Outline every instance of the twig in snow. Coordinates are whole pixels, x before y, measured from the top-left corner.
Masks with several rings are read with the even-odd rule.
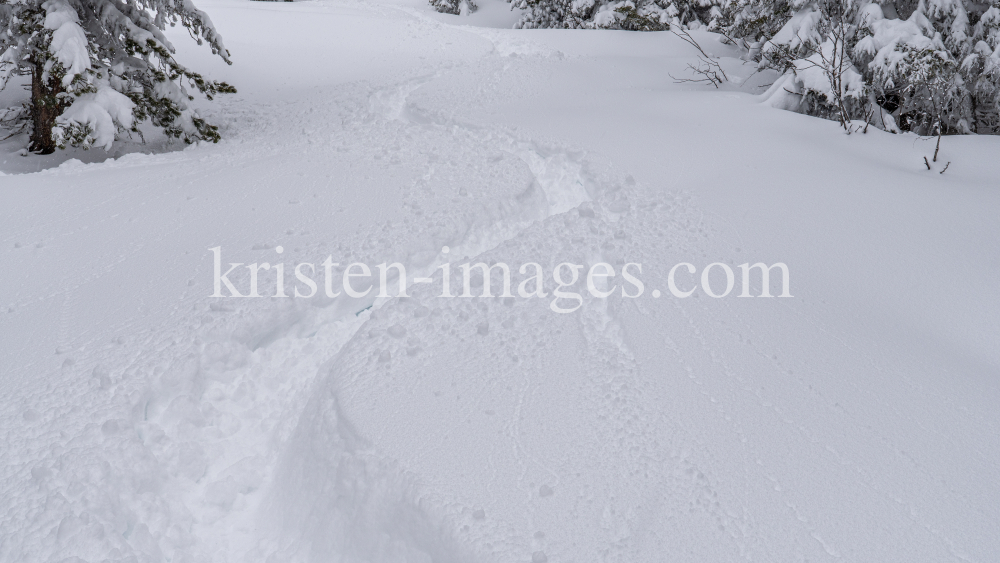
[[[670,32],[690,45],[697,49],[700,54],[698,57],[700,64],[696,67],[690,64],[687,65],[687,69],[691,70],[694,74],[703,77],[690,79],[684,78],[677,78],[670,75],[673,80],[678,83],[690,82],[699,83],[709,83],[718,88],[723,83],[729,81],[728,77],[717,60],[707,53],[687,31],[681,28],[680,32],[676,31],[671,27]]]
[[[686,68],[696,75],[700,75],[704,78],[678,78],[668,74],[676,83],[683,83],[687,82],[700,83],[708,83],[717,88],[726,80],[719,76],[721,69],[717,70],[712,66],[719,66],[713,61],[707,61],[699,57],[702,63],[707,63],[708,67],[704,69],[700,64],[697,68],[689,63]]]
[[[925,155],[924,159],[925,165],[926,165],[928,170],[931,170],[931,167]]]
[[[948,168],[950,165],[950,161],[948,161],[945,166],[939,173],[939,174],[943,174]]]

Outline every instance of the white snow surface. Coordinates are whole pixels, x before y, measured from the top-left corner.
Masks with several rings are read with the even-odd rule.
[[[224,141],[154,155],[116,141],[115,160],[93,149],[43,157],[0,154],[0,562],[630,562],[814,561],[987,562],[1000,560],[1000,189],[1000,138],[945,137],[934,172],[925,169],[934,141],[878,131],[844,136],[838,125],[759,104],[752,68],[725,58],[726,72],[745,89],[675,83],[695,51],[668,33],[500,29],[517,19],[495,0],[468,18],[435,14],[417,0],[383,3],[331,0],[285,3],[203,0],[234,57],[230,68],[171,29],[179,60],[240,90],[197,108],[207,120],[221,124]],[[590,299],[573,315],[551,313],[548,299],[441,299],[437,287],[414,287],[410,299],[212,299],[212,252],[219,245],[227,262],[403,262],[413,277],[468,257],[507,262],[641,263],[646,292],[639,299]],[[741,264],[787,262],[794,298],[673,298],[666,290],[666,272],[677,262]],[[693,33],[719,55],[733,55],[707,33]]]

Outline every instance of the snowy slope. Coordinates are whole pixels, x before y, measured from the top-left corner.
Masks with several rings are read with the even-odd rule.
[[[1000,297],[995,290],[1000,268],[998,139],[946,137],[941,148],[946,174],[925,171],[932,142],[900,134],[842,135],[837,125],[761,106],[751,71],[728,59],[727,72],[748,84],[719,91],[674,83],[693,51],[668,33],[501,30],[515,19],[499,1],[466,19],[429,13],[422,3],[316,2],[270,3],[204,1],[236,61],[228,68],[179,36],[180,59],[240,89],[202,109],[223,127],[224,142],[156,154],[123,142],[114,161],[92,152],[48,157],[0,156],[0,257],[0,561],[555,561],[995,561],[1000,559]],[[574,315],[553,314],[547,300],[441,299],[438,287],[414,288],[409,299],[212,299],[212,246],[232,262],[403,262],[412,276],[467,257],[510,263],[642,263],[646,292],[640,299],[592,299]],[[667,270],[681,262],[786,262],[794,299],[674,298],[666,291]]]

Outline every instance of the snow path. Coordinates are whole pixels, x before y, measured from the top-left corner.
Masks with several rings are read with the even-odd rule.
[[[130,155],[99,165],[70,164],[34,175],[4,177],[3,290],[4,401],[0,419],[0,560],[23,561],[481,561],[842,560],[985,561],[995,560],[998,493],[996,298],[983,290],[995,262],[997,195],[980,189],[992,172],[957,160],[945,194],[922,178],[898,189],[873,173],[862,188],[760,180],[745,168],[779,159],[803,139],[835,145],[829,164],[806,152],[796,171],[884,165],[858,144],[841,146],[822,123],[761,111],[730,91],[695,101],[648,70],[685,59],[652,55],[652,46],[676,49],[655,34],[530,33],[447,26],[411,7],[312,1],[293,5],[210,2],[206,7],[224,31],[238,65],[209,72],[238,84],[241,93],[206,110],[225,125],[226,142],[158,156]],[[644,263],[645,299],[592,300],[576,315],[553,315],[546,300],[441,300],[431,288],[415,288],[411,299],[371,300],[211,300],[210,247],[219,245],[228,261],[403,262],[411,276],[427,275],[448,258],[508,262]],[[652,298],[647,294],[677,260],[740,262],[761,259],[793,265],[795,302]],[[907,263],[937,259],[943,273],[924,272],[924,285],[959,289],[953,298],[869,278],[831,280],[816,253],[844,262],[871,247],[889,258],[876,275],[903,280]],[[762,147],[712,133],[745,114]],[[869,233],[839,236],[840,247],[795,247],[796,240],[826,241],[846,223]],[[714,146],[729,159],[706,168],[687,145]],[[913,140],[881,139],[897,163]],[[902,218],[886,227],[867,218],[889,207]],[[557,107],[567,99],[587,110],[586,119]],[[283,38],[280,47],[258,41],[261,28]],[[972,263],[962,280],[946,273]],[[688,109],[663,109],[662,96]],[[893,206],[904,189],[913,204]],[[820,202],[815,215],[801,191]]]
[[[60,395],[43,401],[26,397],[31,404],[65,405],[88,415],[63,425],[65,413],[45,412],[61,425],[59,444],[40,461],[28,445],[49,442],[45,435],[20,431],[8,436],[12,448],[38,464],[11,464],[2,483],[17,486],[31,480],[40,488],[33,500],[9,491],[21,516],[10,520],[11,526],[24,525],[11,534],[25,543],[4,543],[12,557],[46,560],[72,555],[90,560],[135,554],[145,558],[214,557],[235,552],[229,538],[248,531],[244,516],[254,508],[253,494],[265,481],[276,450],[296,418],[311,380],[366,320],[353,314],[371,304],[336,301],[306,308],[225,300],[207,305],[196,298],[193,312],[174,320],[175,329],[113,341],[115,350],[86,355],[87,366],[67,358],[61,378],[51,380],[42,393]],[[352,102],[365,94],[350,86],[337,96],[342,128],[326,142],[338,150],[380,159],[378,145],[397,145],[392,158],[399,164],[401,145],[410,141],[492,155],[486,168],[477,164],[472,176],[457,176],[455,154],[440,164],[433,153],[417,164],[425,173],[416,175],[405,203],[417,217],[440,195],[442,174],[471,203],[432,215],[426,223],[382,230],[338,249],[365,249],[367,261],[402,259],[413,276],[433,270],[440,246],[451,244],[454,257],[476,256],[550,213],[564,212],[589,196],[582,189],[581,165],[564,153],[539,150],[504,133],[467,129],[460,133],[454,124],[400,122],[407,93],[420,86],[420,78],[368,94],[368,107]],[[239,161],[284,157],[287,145],[257,143],[261,132],[286,128],[272,111],[251,110],[233,118],[234,144],[239,144]],[[49,295],[48,299],[63,297],[63,316],[71,310],[74,290],[113,271],[114,266],[135,257],[142,249],[136,248],[70,287]],[[506,187],[513,182],[520,191],[493,203],[465,189]],[[278,114],[289,115],[324,113],[311,98]],[[102,166],[111,169],[142,165],[154,158],[135,156]],[[179,166],[192,161],[187,153],[156,157],[157,164]],[[233,155],[224,149],[199,159],[200,163],[233,163]],[[35,409],[22,413],[29,426],[43,416]],[[118,483],[117,498],[106,498],[108,482]],[[14,301],[12,311],[31,306],[29,301]],[[73,343],[60,346],[60,354],[73,354]],[[70,327],[62,326],[60,342],[69,340]],[[175,234],[179,224],[161,233],[161,239]],[[329,109],[319,122],[336,122]],[[58,492],[70,486],[75,489],[69,499]],[[274,246],[263,242],[254,246],[264,251]],[[79,217],[94,212],[92,207],[79,211]],[[86,403],[68,399],[84,394]],[[117,348],[135,351],[122,357]],[[267,183],[266,175],[250,185]],[[299,136],[285,140],[301,145]],[[385,248],[399,254],[387,258]],[[498,177],[484,183],[493,171]],[[91,378],[76,378],[81,371]]]

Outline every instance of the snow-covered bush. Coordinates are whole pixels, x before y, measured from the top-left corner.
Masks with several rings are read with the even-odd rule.
[[[703,25],[714,25],[721,13],[722,0],[509,0],[513,6],[525,11],[515,28],[528,28],[618,29],[640,31],[658,31],[681,25],[696,27]]]
[[[759,54],[759,46],[770,39],[782,29],[794,13],[802,8],[803,0],[730,0],[723,4],[720,17],[716,21],[713,28],[722,30],[731,37],[739,39],[757,48],[753,55]]]
[[[476,11],[478,7],[473,0],[429,0],[430,5],[438,12],[457,15],[467,15]]]
[[[959,0],[887,0],[881,4],[867,0],[734,0],[725,7],[720,27],[723,33],[746,48],[747,57],[784,73],[767,94],[772,105],[825,117],[868,121],[887,130],[911,130],[922,134],[999,133],[1000,95],[1000,0],[987,5]]]
[[[168,25],[182,24],[199,44],[205,42],[228,63],[229,54],[207,15],[187,0],[5,0],[0,6],[0,88],[7,86],[12,76],[31,76],[31,100],[20,109],[5,112],[4,125],[31,132],[30,150],[45,154],[66,146],[103,147],[106,151],[120,134],[129,131],[138,133],[138,124],[148,119],[168,135],[188,141],[219,139],[218,128],[205,122],[190,105],[189,87],[211,98],[216,94],[236,91],[228,83],[209,81],[178,63],[173,56],[174,48],[161,32]]]
[[[760,59],[762,66],[774,68],[785,73],[771,89],[773,104],[837,120],[849,131],[852,119],[865,114],[868,89],[851,56],[859,36],[859,28],[852,23],[856,19],[855,6],[841,0],[821,0],[798,10],[776,33],[762,43],[759,39],[751,49]],[[757,34],[767,34],[759,28]],[[746,21],[736,17],[735,21]]]

